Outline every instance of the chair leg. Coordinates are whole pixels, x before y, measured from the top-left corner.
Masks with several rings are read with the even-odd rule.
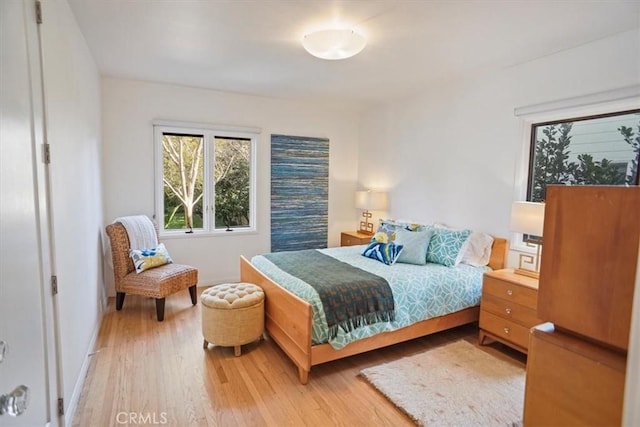
[[[116,310],[119,311],[122,309],[126,294],[123,292],[117,292],[116,297]]]
[[[164,317],[165,302],[165,298],[157,298],[156,301],[156,305],[157,319],[159,322],[163,321]]]
[[[191,299],[193,305],[196,305],[197,303],[196,289],[196,285],[193,285],[188,288]]]

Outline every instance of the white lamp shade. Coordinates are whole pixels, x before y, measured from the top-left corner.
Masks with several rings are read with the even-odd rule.
[[[322,59],[333,60],[345,59],[354,56],[363,50],[366,44],[365,38],[361,35],[350,29],[331,29],[313,32],[304,36],[302,44],[305,49],[312,55]]]
[[[378,192],[367,190],[365,191],[357,191],[355,199],[356,208],[364,210],[386,210],[387,206],[387,192]]]
[[[512,206],[510,229],[515,232],[541,237],[543,236],[544,215],[545,207],[545,203],[529,202],[514,202]]]

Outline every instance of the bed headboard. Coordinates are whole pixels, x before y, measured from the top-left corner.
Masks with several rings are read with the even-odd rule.
[[[508,244],[507,240],[503,238],[494,237],[490,259],[488,265],[494,270],[502,269],[505,268]]]

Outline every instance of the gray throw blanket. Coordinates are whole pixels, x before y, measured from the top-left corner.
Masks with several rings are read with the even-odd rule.
[[[329,330],[329,338],[333,340],[337,335],[339,327],[348,332],[361,326],[386,321],[393,321],[395,317],[394,304],[391,288],[385,279],[312,249],[307,250],[271,253],[263,256],[284,271],[304,281],[316,290],[322,302]]]

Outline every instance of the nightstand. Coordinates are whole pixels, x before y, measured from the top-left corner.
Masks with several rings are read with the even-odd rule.
[[[341,246],[347,246],[367,244],[370,242],[373,235],[371,234],[362,233],[358,231],[345,231],[341,233]]]
[[[503,269],[484,273],[479,325],[480,329],[479,336],[479,344],[483,344],[486,338],[491,338],[525,353],[528,351],[529,333],[531,328],[544,322],[537,317],[538,280],[536,279],[516,274],[510,269]]]

